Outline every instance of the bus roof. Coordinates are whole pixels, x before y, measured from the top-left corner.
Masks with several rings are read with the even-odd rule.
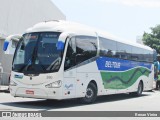
[[[97,33],[98,35],[98,36],[113,40],[119,42],[133,46],[149,50],[154,50],[149,47],[135,42],[132,42],[128,40],[121,39],[110,34],[106,32],[99,30],[96,29],[79,23],[66,21],[62,20],[51,20],[53,21],[49,21],[41,22],[28,29],[27,29],[26,33],[35,32],[40,32],[44,31],[48,32],[51,31],[60,32],[64,32],[73,33],[77,35],[85,35],[96,36]]]

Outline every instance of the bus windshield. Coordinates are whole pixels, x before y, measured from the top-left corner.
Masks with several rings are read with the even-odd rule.
[[[57,49],[58,39],[61,33],[57,32],[42,32],[40,33],[30,33],[24,34],[21,40],[20,40],[16,50],[15,53],[13,61],[12,69],[13,71],[23,73],[30,74],[56,72],[59,70],[63,54],[63,50],[59,50]]]

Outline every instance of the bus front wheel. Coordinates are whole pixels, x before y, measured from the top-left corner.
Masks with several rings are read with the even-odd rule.
[[[97,88],[95,84],[93,83],[89,83],[88,88],[87,86],[85,97],[81,98],[80,99],[81,103],[89,104],[94,102],[96,100],[97,96]]]

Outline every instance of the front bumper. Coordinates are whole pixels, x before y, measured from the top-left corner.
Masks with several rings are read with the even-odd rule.
[[[39,88],[23,87],[11,86],[9,87],[10,89],[10,94],[15,97],[18,97],[31,98],[47,99],[52,99],[61,100],[62,98],[62,93],[60,88],[53,88],[51,89],[47,88],[43,89],[45,88]]]

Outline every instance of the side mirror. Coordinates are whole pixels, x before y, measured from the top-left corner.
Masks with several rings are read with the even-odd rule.
[[[64,48],[64,43],[62,41],[58,41],[57,46],[56,44],[57,50],[58,50],[62,51]]]
[[[11,35],[7,37],[3,45],[3,50],[5,53],[6,54],[13,55],[16,48],[16,46],[21,37],[21,35]]]
[[[9,43],[8,41],[5,41],[3,45],[3,51],[6,51],[8,47]]]

